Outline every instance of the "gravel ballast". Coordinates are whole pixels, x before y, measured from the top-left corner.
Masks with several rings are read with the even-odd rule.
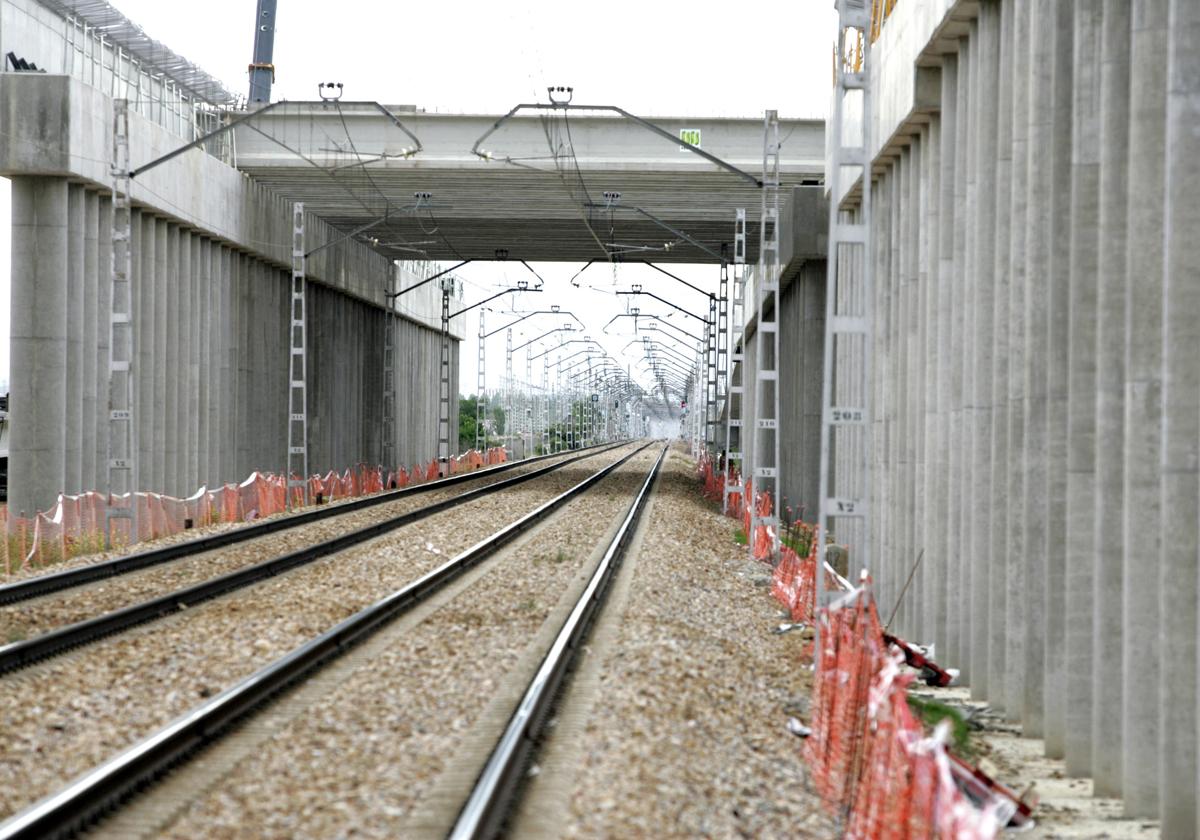
[[[541,771],[530,784],[513,835],[528,837],[838,837],[807,781],[798,739],[785,729],[790,715],[805,716],[812,675],[802,666],[800,633],[772,634],[779,621],[779,608],[769,594],[769,567],[749,560],[733,539],[736,524],[700,497],[691,459],[675,448],[665,464],[640,543],[614,587],[613,598],[593,632],[591,648],[566,694],[551,738],[538,760]]]
[[[479,761],[491,740],[478,734],[479,722],[494,710],[496,695],[519,695],[550,638],[577,595],[658,452],[657,445],[640,454],[489,563],[416,626],[406,630],[329,695],[279,731],[163,832],[169,837],[398,837],[425,836],[413,823],[415,809],[463,749]],[[501,726],[506,715],[491,714],[487,724]]]
[[[550,465],[560,459],[548,459],[442,489],[419,494],[224,547],[137,572],[118,576],[25,602],[0,607],[0,644],[27,639],[56,628],[129,606],[350,532],[461,494],[485,485]],[[46,571],[57,571],[68,566],[63,564]],[[162,541],[157,541],[151,546],[158,547]]]
[[[594,470],[630,452],[630,446],[587,459],[521,485],[431,517],[350,550],[130,632],[0,679],[0,738],[6,746],[0,757],[0,818],[31,803],[197,704],[368,604],[389,593],[583,479]]]

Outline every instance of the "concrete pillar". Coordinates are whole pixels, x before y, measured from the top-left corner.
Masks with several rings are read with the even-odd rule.
[[[249,434],[250,404],[252,390],[250,386],[248,362],[252,352],[253,342],[248,327],[251,320],[248,290],[249,282],[246,256],[234,252],[231,261],[231,275],[233,322],[235,341],[234,359],[236,382],[235,401],[231,404],[236,413],[235,430],[237,461],[234,472],[235,480],[239,480],[255,468],[251,459],[251,443]]]
[[[905,376],[907,385],[902,395],[905,412],[905,433],[901,441],[901,454],[904,464],[902,504],[902,553],[897,559],[898,601],[918,555],[917,541],[920,533],[917,500],[923,496],[918,479],[919,443],[923,440],[920,407],[923,396],[923,368],[919,351],[921,287],[917,279],[917,267],[921,221],[922,141],[919,134],[910,147],[908,189],[905,199],[907,208],[901,268],[901,291],[904,304],[902,321],[906,366]],[[915,637],[919,637],[920,589],[915,579],[903,596],[902,605],[907,631]]]
[[[995,244],[996,141],[999,116],[995,107],[998,95],[1000,24],[999,5],[986,3],[980,7],[976,72],[973,87],[977,100],[972,109],[977,118],[972,134],[975,149],[975,193],[972,248],[973,326],[972,378],[974,407],[972,492],[971,499],[972,614],[970,618],[972,654],[971,696],[989,700],[992,705],[999,706],[999,693],[990,681],[990,656],[988,632],[991,620],[990,576],[992,561],[991,497],[993,410],[992,377]]]
[[[136,388],[139,413],[137,429],[139,491],[152,487],[154,438],[153,420],[154,392],[153,362],[155,334],[154,275],[154,219],[150,214],[135,211],[136,215],[133,224],[133,252],[136,300]]]
[[[1161,698],[1161,764],[1162,830],[1164,838],[1194,837],[1200,828],[1197,823],[1197,567],[1200,562],[1200,286],[1200,192],[1200,88],[1200,6],[1192,0],[1170,0],[1169,21],[1164,240],[1164,325],[1162,486],[1161,511],[1165,531],[1162,546],[1161,593],[1162,639]]]
[[[94,484],[97,489],[107,493],[108,478],[107,467],[109,440],[109,390],[108,381],[110,329],[112,251],[111,229],[112,225],[112,204],[110,196],[104,195],[98,198],[97,249],[97,293],[96,320],[97,350],[95,362],[96,389],[95,410],[95,475]]]
[[[1112,663],[1123,646],[1124,460],[1125,319],[1128,305],[1125,251],[1129,114],[1129,61],[1130,17],[1128,0],[1104,0],[1101,42],[1100,95],[1099,252],[1096,332],[1096,495],[1094,513],[1094,630],[1096,661],[1093,670],[1094,706],[1092,724],[1094,792],[1102,796],[1120,796],[1122,787],[1122,680],[1114,679]]]
[[[206,369],[209,388],[206,402],[208,417],[208,460],[207,483],[211,488],[224,481],[221,465],[223,447],[220,435],[222,414],[225,410],[223,387],[224,383],[222,361],[224,349],[221,339],[224,319],[221,307],[223,275],[222,248],[217,242],[209,241],[206,263],[208,271],[206,283],[208,298],[207,338],[208,342],[207,365]]]
[[[1013,178],[1014,93],[1011,68],[1014,51],[1014,2],[999,6],[999,29],[996,95],[995,170],[991,229],[993,253],[991,289],[993,304],[983,315],[992,332],[990,402],[993,407],[993,423],[990,445],[991,483],[981,488],[982,503],[988,507],[991,518],[985,558],[988,568],[987,591],[990,613],[986,633],[989,699],[995,708],[1013,713],[1008,695],[1007,664],[1009,586],[1013,577],[1012,561],[1021,554],[1010,542],[1014,536],[1008,527],[1010,454],[1009,397],[1010,345],[1011,238],[1019,226],[1013,217],[1017,185]],[[981,238],[986,239],[989,231],[983,228]]]
[[[900,425],[897,415],[897,395],[904,384],[898,381],[903,354],[897,344],[899,299],[898,261],[896,254],[899,247],[902,196],[907,168],[907,148],[878,181],[876,216],[881,226],[874,274],[876,339],[872,364],[880,398],[874,402],[883,421],[881,437],[873,449],[877,472],[873,479],[873,490],[879,495],[875,505],[878,515],[872,540],[875,549],[871,559],[873,575],[877,576],[883,622],[890,615],[896,592],[897,549],[895,535],[897,515],[896,503],[899,493],[896,446]]]
[[[11,249],[10,408],[12,416],[9,455],[8,506],[13,515],[31,516],[52,506],[63,487],[65,475],[63,428],[67,394],[68,186],[64,179],[48,177],[15,177],[11,179],[12,237]]]
[[[200,399],[201,355],[202,296],[200,284],[201,253],[204,241],[189,231],[188,236],[188,295],[187,299],[189,343],[187,349],[187,362],[188,376],[186,421],[188,446],[186,450],[185,472],[187,492],[191,493],[204,483],[200,457],[200,416],[203,404]]]
[[[210,239],[197,239],[197,260],[195,280],[196,296],[196,305],[198,312],[197,360],[199,376],[197,386],[197,457],[196,480],[205,486],[212,487],[215,479],[212,461],[211,436],[211,418],[216,406],[216,394],[212,386],[215,372],[212,365],[211,314],[213,287],[212,260],[213,244]]]
[[[179,399],[181,374],[180,363],[180,345],[187,338],[180,319],[180,296],[181,236],[179,226],[168,223],[166,230],[167,249],[161,288],[166,291],[164,316],[161,323],[167,326],[160,344],[162,352],[161,366],[163,381],[163,442],[161,451],[163,476],[162,492],[178,496],[181,488],[179,471],[180,427]]]
[[[1029,737],[1044,737],[1044,709],[1047,557],[1045,550],[1047,535],[1047,422],[1048,294],[1050,283],[1051,216],[1050,191],[1053,114],[1054,23],[1053,0],[1034,0],[1030,15],[1030,60],[1014,62],[1014,73],[1024,78],[1028,117],[1025,240],[1024,254],[1026,286],[1024,318],[1026,329],[1023,378],[1025,400],[1021,491],[1024,538],[1024,591],[1025,619],[1022,629],[1023,695],[1020,710],[1023,733]]]
[[[191,397],[192,385],[194,336],[192,321],[194,310],[192,299],[192,233],[182,228],[179,232],[179,250],[177,283],[178,289],[177,297],[178,351],[176,368],[177,388],[178,444],[176,458],[176,494],[183,496],[191,494],[196,488],[192,466],[194,443],[192,428],[195,404]]]
[[[964,452],[964,417],[965,321],[967,312],[965,303],[966,151],[969,121],[967,105],[971,71],[971,41],[960,41],[957,65],[955,124],[950,146],[953,156],[953,175],[946,180],[953,191],[952,210],[946,214],[950,264],[948,273],[944,278],[952,291],[951,301],[950,386],[951,421],[949,473],[949,524],[946,556],[952,564],[947,581],[947,612],[949,652],[965,683],[970,681],[971,673],[968,615],[964,605],[970,594],[968,552],[964,550],[962,535],[964,496],[967,485]]]
[[[997,640],[1005,652],[1004,672],[1001,678],[1005,693],[1004,705],[1009,721],[1020,721],[1023,707],[1026,651],[1024,633],[1028,610],[1025,560],[1028,550],[1025,535],[1024,487],[1025,483],[1025,357],[1027,340],[1026,303],[1028,280],[1025,272],[1028,187],[1028,137],[1030,34],[1031,0],[1018,0],[1013,5],[1011,60],[1004,76],[1012,81],[1012,128],[1009,254],[1006,261],[1009,274],[1009,323],[997,328],[1009,330],[1007,408],[1008,450],[1003,461],[997,461],[997,470],[1007,469],[1007,520],[1003,539],[993,538],[994,550],[1004,555],[1005,579],[999,583],[1006,588],[1005,638]]]
[[[1094,536],[1095,480],[1096,342],[1099,198],[1099,66],[1102,1],[1088,0],[1075,5],[1075,29],[1070,248],[1071,252],[1070,287],[1067,457],[1068,461],[1067,492],[1066,610],[1067,712],[1066,767],[1070,775],[1090,776],[1093,766],[1092,737],[1093,669],[1096,663],[1094,637]]]
[[[238,328],[237,306],[238,302],[236,281],[237,255],[229,247],[221,246],[222,272],[220,318],[222,359],[221,363],[222,387],[219,449],[222,457],[221,480],[227,482],[241,480],[244,476],[239,475],[238,409],[240,392],[238,386]]]
[[[1162,425],[1163,251],[1159,246],[1165,221],[1164,180],[1167,74],[1161,47],[1168,42],[1168,0],[1135,0],[1132,11],[1127,238],[1126,256],[1128,301],[1125,342],[1124,496],[1136,503],[1124,505],[1124,569],[1123,698],[1122,725],[1124,734],[1123,787],[1125,814],[1140,818],[1155,818],[1159,811],[1161,605],[1159,599],[1161,552],[1160,476]]]
[[[953,304],[957,279],[954,273],[953,251],[955,220],[955,186],[958,56],[949,55],[943,58],[941,76],[942,86],[939,147],[938,221],[936,241],[938,281],[938,429],[935,540],[931,575],[934,579],[934,638],[951,657],[950,663],[958,668],[961,658],[956,655],[957,628],[949,619],[948,594],[954,591],[953,581],[961,560],[951,551],[950,536],[953,527],[950,513],[956,491],[953,479],[955,410],[952,374],[956,368],[953,339],[958,332]]]
[[[83,186],[71,183],[68,187],[67,231],[67,264],[68,268],[67,313],[66,403],[61,425],[63,440],[65,474],[64,479],[64,491],[75,495],[81,488],[83,351],[84,219]]]
[[[1048,334],[1047,365],[1047,497],[1045,607],[1046,622],[1045,647],[1045,741],[1048,757],[1062,757],[1065,749],[1067,704],[1066,681],[1067,658],[1066,641],[1066,543],[1068,343],[1069,331],[1063,328],[1069,317],[1071,251],[1067,244],[1071,229],[1071,160],[1074,21],[1073,5],[1055,2],[1053,63],[1051,153],[1050,270],[1045,277],[1049,285],[1047,318]]]
[[[81,442],[81,488],[87,490],[99,490],[103,485],[97,478],[96,446],[98,426],[97,408],[98,368],[96,361],[99,355],[98,318],[99,287],[102,280],[98,259],[99,195],[88,190],[84,195],[84,277],[82,307],[83,311],[81,410],[82,437]]]
[[[924,169],[925,209],[922,228],[921,282],[924,289],[925,353],[925,440],[922,462],[925,466],[924,530],[921,546],[926,552],[920,571],[923,595],[923,639],[944,645],[939,590],[944,584],[945,557],[942,552],[944,520],[944,494],[943,457],[945,437],[941,406],[942,376],[941,371],[946,362],[940,351],[941,337],[949,327],[941,318],[941,300],[942,290],[940,265],[941,115],[933,114],[926,137]]]
[[[962,288],[962,311],[963,326],[961,387],[962,421],[960,475],[960,500],[958,549],[963,560],[959,618],[963,660],[968,675],[963,677],[977,695],[987,679],[975,669],[982,669],[974,642],[975,626],[983,616],[975,613],[976,566],[973,553],[972,530],[974,478],[975,405],[974,355],[976,350],[974,247],[976,211],[976,190],[978,143],[976,133],[980,105],[979,86],[981,45],[978,24],[973,24],[970,29],[968,57],[960,80],[963,96],[961,112],[965,117],[964,131],[960,138],[962,157],[963,206],[956,243],[956,264]]]

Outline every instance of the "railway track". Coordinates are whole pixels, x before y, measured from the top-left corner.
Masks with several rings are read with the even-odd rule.
[[[0,646],[0,674],[12,671],[111,635],[175,613],[327,557],[407,525],[545,475],[625,444],[616,444],[591,448],[566,455],[542,456],[382,494],[157,549],[15,583],[0,588],[0,602],[10,613],[16,603],[26,612],[35,608],[29,605],[115,577],[181,564],[198,563],[191,576],[201,580],[181,587],[158,587],[161,591],[143,600],[95,615],[89,602],[70,609],[56,603],[48,612],[68,616],[67,622],[32,637]],[[212,552],[236,545],[255,544],[286,530],[302,537],[295,529],[318,522],[338,520],[370,508],[382,513],[367,527],[347,526],[345,532],[259,561],[232,562],[236,569],[213,576],[210,565],[198,566]],[[386,515],[380,506],[481,480],[490,483],[393,515]],[[127,602],[137,588],[127,586],[109,596],[108,601]],[[518,467],[527,467],[545,460],[550,463],[507,478],[504,474]],[[266,545],[255,553],[269,554]]]
[[[646,444],[596,472],[388,595],[359,611],[203,703],[141,741],[0,825],[0,838],[59,836],[73,833],[122,800],[126,795],[208,744],[269,699],[333,661],[426,600],[485,559],[593,487],[651,444]],[[618,539],[605,555],[602,566],[611,566],[619,552],[618,541],[627,537],[660,460],[660,455],[618,531]],[[586,591],[594,594],[601,584],[589,585]],[[572,611],[572,622],[581,627],[586,620],[576,619]]]

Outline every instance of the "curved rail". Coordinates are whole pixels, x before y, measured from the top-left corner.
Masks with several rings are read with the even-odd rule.
[[[525,761],[536,743],[547,715],[597,612],[602,605],[610,582],[623,559],[641,516],[651,488],[668,449],[665,445],[607,550],[536,672],[478,779],[449,836],[453,840],[467,840],[471,838],[490,838],[499,833],[512,804],[525,768]]]
[[[564,454],[560,452],[511,462],[484,469],[463,473],[437,480],[273,519],[186,541],[81,567],[55,572],[0,586],[0,605],[11,604],[103,579],[136,571],[189,556],[232,545],[314,522],[484,477]],[[601,444],[575,452],[601,451],[614,445]]]
[[[541,476],[582,459],[608,451],[601,448],[516,476],[499,481],[350,532],[121,609],[55,629],[29,639],[0,646],[0,674],[28,666],[38,661],[144,623],[158,619],[323,558],[440,512]]]

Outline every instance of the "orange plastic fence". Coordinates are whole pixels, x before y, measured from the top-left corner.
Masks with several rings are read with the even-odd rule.
[[[766,492],[756,493],[751,482],[747,481],[739,485],[743,488],[740,493],[731,494],[728,515],[742,521],[743,531],[747,535],[753,557],[759,560],[770,561],[772,554],[773,533],[768,526],[759,526],[752,531],[750,506],[743,504],[743,499],[752,499],[759,516],[770,516],[773,506],[771,495]],[[726,473],[719,470],[710,454],[702,453],[697,462],[697,472],[704,484],[704,495],[711,500],[720,501],[722,497],[722,488],[726,480],[741,481],[736,471],[730,471],[728,480]]]
[[[816,531],[801,525],[809,538],[807,555],[803,557],[784,544],[772,576],[772,595],[787,607],[794,622],[820,622],[821,649],[817,654],[812,730],[804,751],[816,788],[829,808],[844,817],[845,837],[860,840],[992,840],[1007,820],[1006,803],[998,798],[980,809],[956,787],[945,746],[949,730],[943,726],[928,738],[908,706],[906,688],[912,677],[901,673],[902,656],[886,650],[876,607],[868,586],[845,595],[836,607],[816,610],[817,538]],[[740,505],[741,498],[752,499],[761,516],[771,514],[770,494],[756,493],[747,481],[736,506],[731,495],[729,516],[740,519],[747,534],[751,526],[749,506]],[[701,455],[696,468],[707,498],[719,502],[726,477],[709,456]],[[750,544],[757,559],[769,558],[771,534],[761,527]],[[850,585],[826,567],[827,588],[831,591],[850,589]]]
[[[830,808],[845,817],[845,837],[866,840],[922,840],[929,838],[964,840],[992,840],[1006,820],[1005,803],[997,799],[980,808],[960,791],[953,779],[946,751],[947,723],[928,737],[908,706],[906,687],[913,677],[902,673],[903,656],[886,650],[873,597],[867,587],[846,596],[841,604],[819,611],[821,647],[818,657],[814,690],[812,731],[803,751],[810,766],[815,787]]]
[[[54,507],[29,518],[9,516],[6,508],[0,507],[0,523],[7,538],[4,542],[4,574],[48,565],[59,560],[104,549],[105,512],[108,506],[129,507],[129,495],[107,497],[94,491],[76,495],[60,495]],[[214,523],[248,521],[280,513],[287,508],[287,488],[283,476],[256,472],[239,484],[229,484],[210,490],[204,487],[185,499],[152,493],[137,493],[139,541],[151,540]],[[438,477],[438,462],[435,458],[426,465],[413,466],[411,472],[400,466],[392,470],[363,464],[344,471],[311,476],[307,482],[311,500],[331,501],[381,492]],[[470,451],[450,461],[449,472],[455,474],[506,461],[504,448],[493,448],[484,452]],[[129,544],[128,520],[116,519],[114,525],[114,544]],[[301,505],[304,497],[299,488],[293,488],[293,504]]]

